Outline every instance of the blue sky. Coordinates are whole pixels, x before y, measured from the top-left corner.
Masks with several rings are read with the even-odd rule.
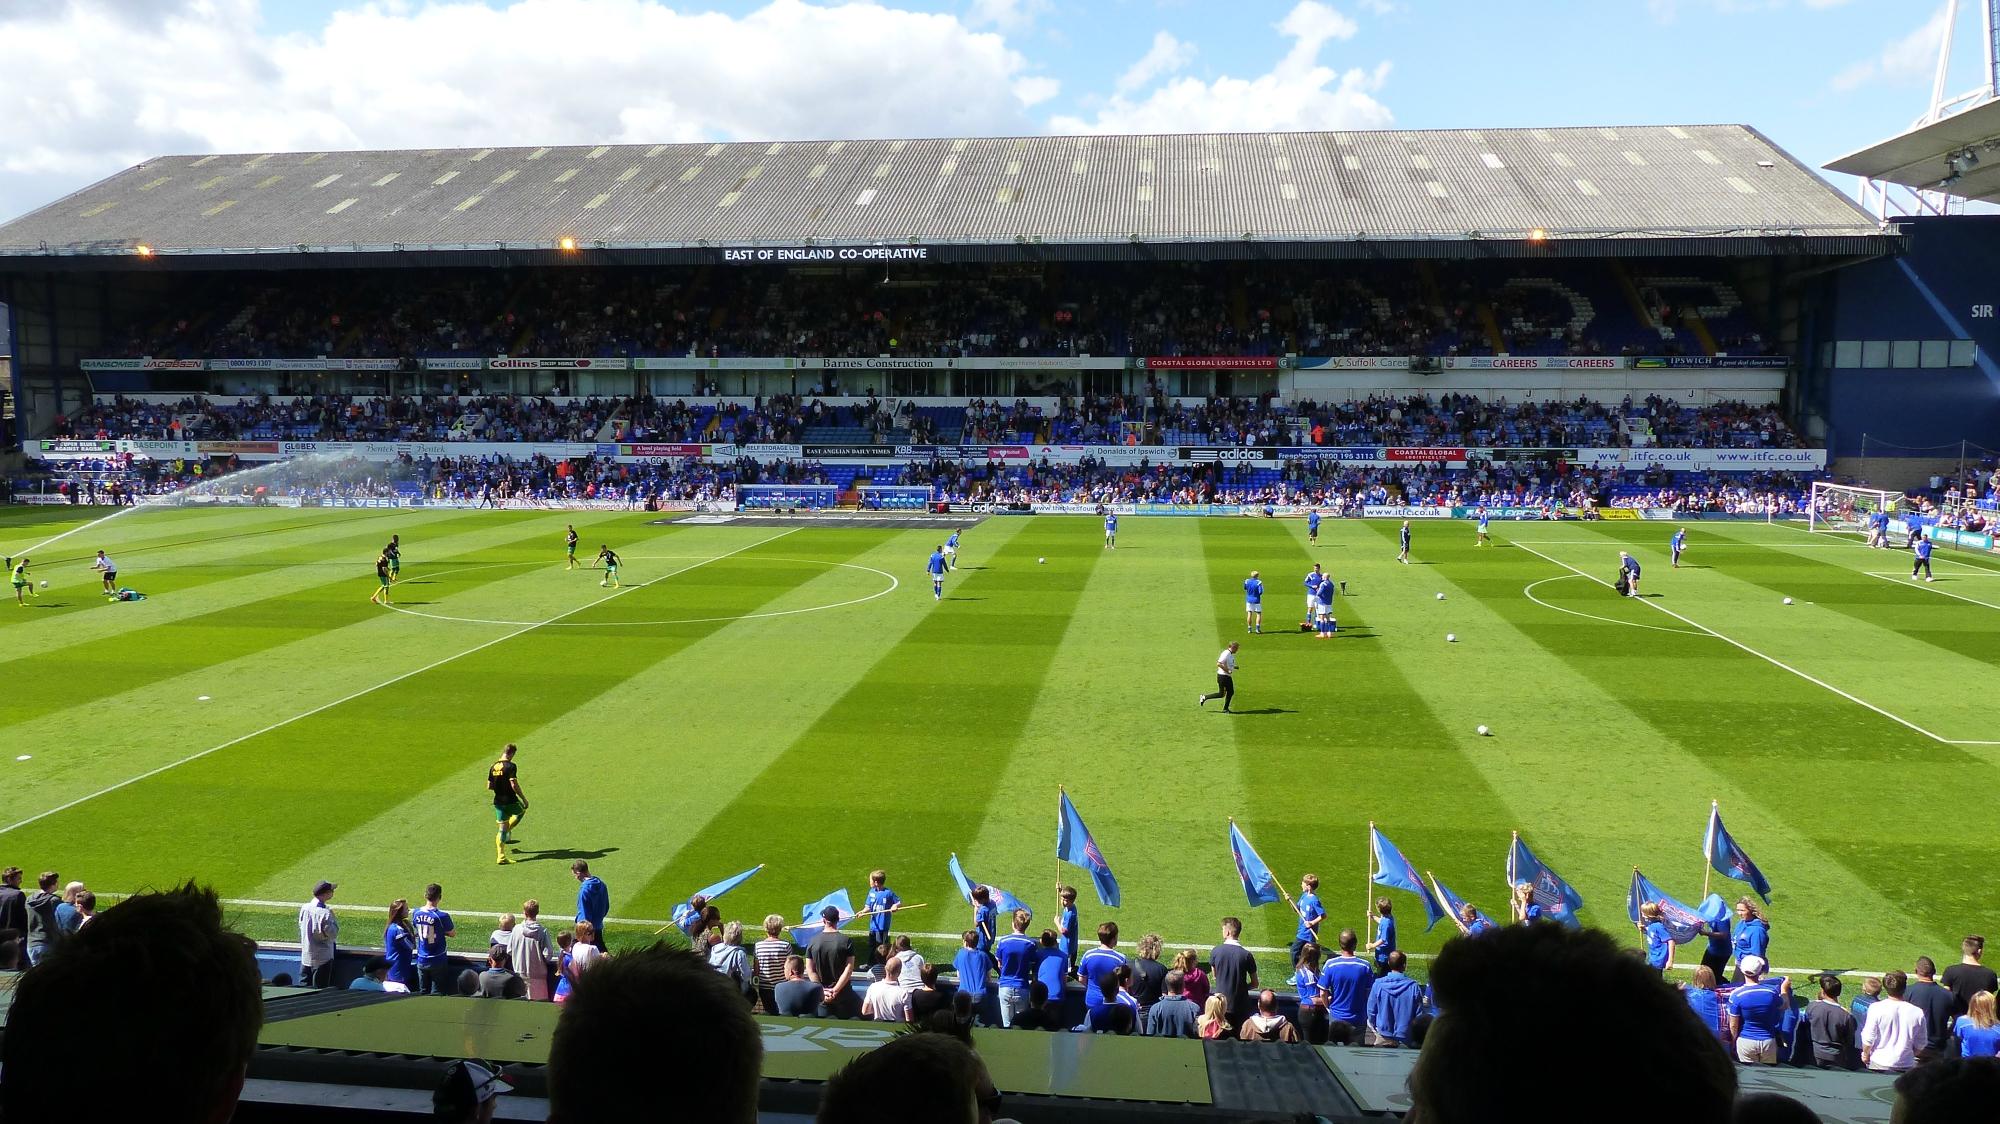
[[[23,110],[0,117],[0,218],[23,212],[149,156],[168,152],[1072,131],[1150,131],[1337,127],[1473,128],[1738,121],[1758,127],[1812,166],[1902,130],[1926,107],[1942,5],[1920,0],[1281,0],[955,0],[898,0],[846,6],[815,0],[530,0],[443,4],[412,0],[30,0],[0,7],[0,102]],[[1951,91],[1977,83],[1976,15],[1968,11]]]

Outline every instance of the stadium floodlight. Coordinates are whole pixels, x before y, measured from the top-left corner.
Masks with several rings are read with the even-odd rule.
[[[154,249],[149,245],[141,243],[134,246],[134,252],[141,257],[151,257],[154,253]]]
[[[559,239],[557,245],[558,249],[564,252],[572,252],[576,250],[577,246],[576,240],[572,237],[568,236],[564,236]]]
[[[1538,227],[1531,230],[1528,235],[1528,242],[1535,244],[1541,244],[1547,242],[1549,235],[1547,230],[1543,228]]]

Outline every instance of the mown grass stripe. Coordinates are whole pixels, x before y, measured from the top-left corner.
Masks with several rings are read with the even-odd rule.
[[[1016,739],[1044,685],[1053,652],[1098,558],[1078,521],[1031,520],[993,548],[976,528],[965,536],[960,570],[947,582],[946,597],[750,784],[713,814],[719,830],[696,835],[638,895],[640,906],[658,910],[745,858],[745,827],[767,836],[784,852],[805,856],[761,874],[760,900],[789,891],[793,898],[779,911],[796,918],[799,905],[841,885],[865,892],[865,872],[887,861],[906,900],[932,902],[930,926],[967,916],[945,870],[949,851],[958,850],[971,875],[1028,895],[1050,878],[1050,864],[1023,871],[996,869],[996,861],[968,852],[986,808],[1032,798],[1001,787],[1005,745]],[[912,585],[911,596],[929,598],[928,582]],[[918,571],[927,548],[910,560]]]
[[[273,731],[239,743],[9,834],[10,843],[25,853],[65,853],[70,863],[104,870],[112,887],[177,874],[196,857],[221,886],[255,885],[292,856],[302,839],[349,830],[381,808],[384,792],[410,791],[486,755],[518,731],[538,725],[551,705],[569,705],[618,686],[623,677],[572,659],[570,641],[547,629],[527,629],[486,639],[419,676],[396,679]],[[699,540],[713,545],[716,554],[763,546],[771,531],[706,528],[685,533],[682,546]],[[683,628],[629,641],[627,651],[675,647],[714,628]],[[120,837],[78,833],[72,823],[81,813],[93,821],[127,824]],[[724,606],[753,606],[768,599],[763,589],[722,590]],[[440,714],[439,699],[480,700],[478,710]],[[161,805],[174,807],[175,815],[164,820],[147,814]]]
[[[841,663],[894,643],[897,615],[914,624],[914,600],[904,598],[900,607],[881,600],[856,609],[718,623],[699,630],[652,630],[679,640],[630,648],[622,642],[617,685],[566,707],[552,699],[536,725],[517,730],[522,784],[533,805],[519,832],[524,841],[520,870],[492,866],[492,822],[479,798],[491,749],[471,746],[456,769],[423,788],[409,791],[345,833],[327,838],[266,879],[254,893],[287,894],[315,870],[347,865],[353,855],[393,854],[407,824],[449,808],[436,835],[470,871],[453,879],[458,901],[519,900],[535,894],[561,905],[569,859],[585,856],[612,887],[617,908],[630,909],[637,891],[656,874],[719,801],[737,793],[836,697],[821,691],[860,677],[867,663]],[[702,573],[753,581],[770,593],[757,612],[845,600],[862,583],[873,589],[879,578],[830,567],[767,561],[756,551],[702,569]],[[790,556],[907,569],[908,544],[868,534],[806,529],[772,546]],[[413,872],[404,865],[370,862],[354,875],[362,894],[409,893]],[[641,783],[594,783],[593,778],[634,778]],[[719,684],[743,685],[743,694],[719,692]],[[596,647],[580,635],[571,646]]]

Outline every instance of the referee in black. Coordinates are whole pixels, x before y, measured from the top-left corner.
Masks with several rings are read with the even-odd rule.
[[[1216,664],[1217,683],[1218,687],[1216,692],[1204,694],[1198,697],[1198,706],[1203,706],[1208,701],[1219,699],[1223,701],[1223,711],[1228,714],[1234,696],[1233,675],[1236,668],[1236,654],[1240,646],[1238,642],[1232,642],[1219,654]]]

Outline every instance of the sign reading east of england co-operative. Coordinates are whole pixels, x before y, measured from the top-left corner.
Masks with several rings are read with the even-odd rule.
[[[719,251],[724,264],[857,264],[881,262],[923,262],[933,260],[932,247],[917,245],[888,246],[882,245],[859,246],[820,246],[724,248]]]

